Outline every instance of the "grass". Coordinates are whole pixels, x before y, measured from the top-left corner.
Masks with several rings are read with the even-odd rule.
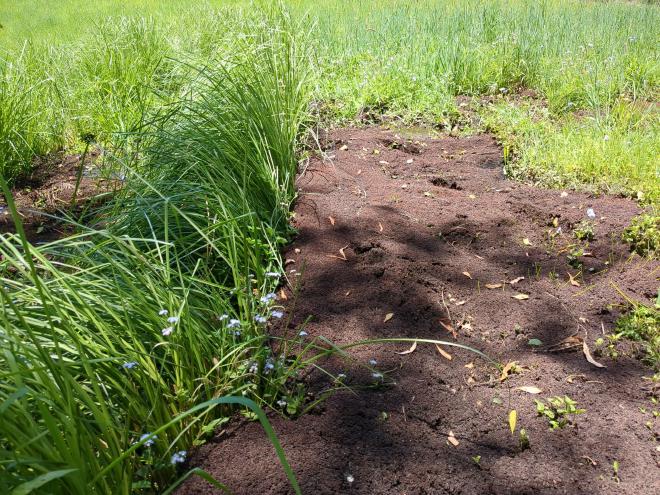
[[[660,10],[656,5],[548,0],[530,5],[510,0],[339,2],[288,1],[293,21],[268,9],[262,16],[247,2],[134,1],[129,2],[64,0],[54,7],[40,0],[0,4],[0,171],[11,208],[7,184],[31,169],[33,157],[63,147],[75,152],[90,140],[111,156],[115,174],[125,182],[120,193],[73,236],[35,248],[21,235],[0,237],[0,344],[0,487],[48,488],[49,493],[160,493],[182,476],[179,453],[200,444],[233,411],[223,395],[237,395],[263,405],[297,401],[299,393],[289,379],[306,362],[300,357],[288,359],[287,350],[309,348],[298,339],[282,343],[282,353],[273,350],[265,328],[279,312],[271,293],[283,268],[278,249],[290,238],[289,208],[295,196],[295,179],[305,123],[317,118],[330,125],[391,121],[428,124],[450,130],[464,121],[455,97],[467,96],[483,127],[494,131],[503,143],[508,175],[544,185],[623,193],[656,205],[658,198],[658,55],[656,47]],[[521,103],[522,91],[531,92],[533,100]],[[327,344],[320,353],[344,351]]]
[[[239,395],[270,404],[287,392],[283,382],[292,372],[281,356],[273,354],[266,338],[265,325],[276,313],[269,293],[277,283],[280,262],[277,238],[287,235],[288,206],[293,197],[297,142],[306,108],[304,50],[300,53],[284,18],[268,17],[255,20],[240,50],[222,67],[202,71],[188,97],[163,119],[159,114],[141,133],[139,162],[123,164],[128,173],[124,191],[99,218],[99,229],[82,228],[76,235],[39,247],[30,246],[23,233],[0,238],[0,295],[3,299],[0,368],[0,486],[36,488],[47,481],[49,493],[147,493],[164,491],[176,477],[186,451],[198,444],[229,414],[227,407],[211,407],[209,401],[223,395]],[[10,208],[16,213],[3,180]]]

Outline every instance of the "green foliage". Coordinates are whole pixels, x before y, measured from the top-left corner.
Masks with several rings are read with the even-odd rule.
[[[591,241],[595,238],[593,222],[584,220],[574,227],[574,234],[576,238],[581,241]]]
[[[660,368],[660,309],[640,304],[635,304],[629,312],[621,317],[617,320],[615,334],[617,339],[623,337],[642,343],[646,351],[646,360],[657,369]]]
[[[577,403],[567,396],[562,397],[556,396],[547,399],[547,403],[542,400],[535,400],[537,413],[538,415],[546,418],[552,430],[563,428],[573,422],[571,417],[586,412],[586,410],[577,408]]]
[[[660,215],[654,214],[645,214],[636,217],[632,220],[631,225],[626,228],[622,234],[622,238],[626,243],[630,244],[630,249],[642,256],[655,257],[660,256]]]

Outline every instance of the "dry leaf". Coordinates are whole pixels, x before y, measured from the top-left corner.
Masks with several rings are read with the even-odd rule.
[[[407,160],[406,161],[407,164],[412,164],[414,160],[412,158]]]
[[[524,238],[523,240],[523,244],[527,246],[532,246],[532,245],[531,241],[527,238]]]
[[[452,431],[450,430],[447,438],[449,443],[450,443],[454,446],[458,446],[459,444],[459,442],[455,437]]]
[[[280,292],[279,297],[280,295],[280,299],[285,300],[289,299],[288,298],[283,288],[282,290],[281,288]]]
[[[383,323],[385,323],[392,319],[392,318],[394,315],[394,313],[387,313],[384,318]]]
[[[554,217],[552,221],[552,226],[556,228],[559,226],[559,221],[558,217]]]
[[[296,261],[293,259],[286,259],[285,262],[285,266],[289,265],[290,264],[294,264]]]
[[[537,387],[533,386],[520,386],[515,389],[519,390],[532,394],[538,394],[542,392],[542,390]]]
[[[468,385],[472,385],[472,384],[476,383],[476,382],[472,376],[469,376],[466,381]]]
[[[485,284],[485,287],[489,289],[495,289],[502,288],[503,286],[503,284],[499,283],[495,284]]]
[[[383,226],[381,222],[378,223],[379,231],[379,232],[383,232],[384,228],[383,230]]]
[[[529,299],[529,296],[526,294],[518,293],[520,294],[513,295],[512,298],[519,300],[525,300]]]
[[[403,355],[411,354],[411,353],[415,351],[417,346],[417,342],[414,342],[411,347],[407,350],[400,352],[396,352],[396,354]]]
[[[333,225],[334,227],[335,223],[335,219],[331,216],[328,217],[328,218],[332,226]]]
[[[504,381],[509,375],[509,374],[516,365],[517,364],[516,360],[511,362],[507,363],[502,370],[500,378],[500,381]]]
[[[453,359],[451,355],[452,354],[450,354],[437,344],[436,343],[436,348],[439,353],[446,359],[451,361]]]
[[[362,173],[362,169],[359,169],[356,174],[356,175],[360,175]]]
[[[584,340],[582,344],[583,352],[588,362],[595,366],[599,368],[606,368],[606,366],[594,360],[586,343]]]
[[[339,150],[344,151],[348,150],[348,146],[346,145],[344,145],[340,147]]]
[[[472,277],[470,273],[466,271],[461,273],[467,277],[467,278],[472,279]]]
[[[298,248],[295,248],[294,251],[297,255],[298,254],[302,251]]]
[[[351,290],[348,290],[345,294],[345,296],[349,296],[351,294]]]
[[[341,256],[331,255],[329,255],[329,257],[336,258],[345,261],[347,261],[347,258],[344,251],[349,245],[347,245],[342,248],[339,249],[339,252]]]
[[[471,369],[473,369],[474,368],[474,364],[475,363],[471,362],[463,366],[466,368]]]
[[[509,414],[508,420],[509,422],[509,426],[512,434],[514,433],[517,421],[517,411],[515,410],[511,410]]]
[[[464,300],[461,301],[457,302],[454,304],[457,306],[459,306],[463,305],[467,302]]]
[[[525,279],[526,278],[522,276],[514,279],[509,282],[510,285],[514,285],[521,281]]]
[[[571,285],[578,287],[580,286],[580,284],[570,272],[567,272],[567,273],[569,277],[569,281]]]
[[[457,333],[449,319],[444,318],[439,320],[440,323],[445,329],[446,330],[451,333],[454,338],[457,338]]]
[[[468,197],[470,198],[468,199],[476,199],[476,196],[474,194],[470,194]]]

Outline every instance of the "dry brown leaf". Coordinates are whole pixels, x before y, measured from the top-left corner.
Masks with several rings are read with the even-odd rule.
[[[477,382],[475,380],[472,376],[469,376],[466,381],[468,385],[471,385]]]
[[[439,320],[440,323],[443,327],[446,330],[451,333],[454,338],[457,338],[457,333],[449,319],[444,318]]]
[[[383,323],[385,323],[392,319],[392,318],[394,315],[394,313],[387,313],[384,318]]]
[[[299,248],[295,248],[294,251],[296,254],[300,254],[301,250]]]
[[[379,231],[379,232],[383,232],[384,228],[383,230],[383,226],[381,222],[378,223]]]
[[[453,359],[451,354],[450,354],[437,344],[436,343],[436,348],[439,353],[446,359],[451,361]]]
[[[594,360],[586,343],[586,342],[583,341],[582,346],[583,352],[588,362],[593,365],[599,368],[606,368],[606,366]]]
[[[473,369],[474,368],[474,364],[475,363],[471,362],[463,366],[466,368],[471,369]]]
[[[348,146],[346,145],[344,145],[339,148],[340,151],[344,151],[348,150]]]
[[[575,281],[575,276],[571,275],[570,271],[569,273],[568,271],[567,274],[569,277],[569,281],[571,285],[578,287],[580,286],[580,284],[576,279]]]
[[[529,296],[526,294],[518,293],[520,294],[513,295],[512,298],[519,300],[525,300],[529,299]]]
[[[514,285],[521,281],[525,279],[526,278],[522,276],[514,279],[509,282],[510,285]]]
[[[282,288],[279,295],[281,300],[287,300],[288,298],[283,288]]]
[[[476,195],[472,194],[469,194],[468,197],[470,199],[476,199]]]
[[[410,348],[404,351],[400,352],[396,352],[396,354],[403,355],[411,354],[412,353],[416,350],[417,346],[417,342],[414,342]]]
[[[290,264],[295,264],[296,261],[293,259],[286,259],[285,262],[285,266],[289,265]]]
[[[516,366],[517,362],[515,361],[511,361],[506,364],[502,370],[500,378],[500,381],[504,381],[507,377],[508,378],[509,374],[514,367]]]
[[[351,294],[351,290],[348,290],[345,294],[345,296],[349,296]]]
[[[447,438],[448,442],[454,446],[458,446],[460,442],[458,441],[451,430],[450,430]]]
[[[485,287],[489,289],[498,289],[503,287],[503,284],[499,283],[495,284],[485,284]]]
[[[524,245],[528,246],[532,246],[532,245],[531,241],[527,238],[523,238],[523,241],[522,241]]]
[[[537,387],[533,386],[519,386],[521,387],[516,387],[517,390],[519,390],[532,394],[538,394],[542,392],[542,390]]]
[[[466,271],[465,271],[461,273],[467,277],[467,278],[472,279],[472,277],[470,273]]]
[[[334,226],[335,225],[335,221],[334,217],[330,216],[328,218],[331,224],[332,225]]]
[[[344,251],[349,245],[347,245],[342,248],[339,249],[339,252],[341,256],[331,255],[328,256],[334,258],[339,259],[345,261],[347,261],[347,259],[346,255]]]

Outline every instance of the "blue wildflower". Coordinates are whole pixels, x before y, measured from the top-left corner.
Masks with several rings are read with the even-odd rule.
[[[179,317],[177,316],[172,316],[167,319],[168,322],[174,324],[178,322],[179,321]]]
[[[126,369],[132,369],[138,366],[138,363],[134,361],[130,361],[132,362],[127,362],[122,365],[123,368]]]
[[[158,438],[157,435],[153,435],[152,433],[146,433],[142,435],[137,443],[139,443],[146,439],[142,445],[147,448],[152,446],[153,445],[154,445],[156,439]]]
[[[187,454],[186,450],[182,450],[172,455],[171,460],[171,464],[174,465],[185,462]]]
[[[159,316],[163,316],[168,314],[168,310],[166,309],[161,309],[158,313]]]
[[[262,324],[266,323],[267,322],[267,318],[265,316],[257,315],[254,318],[257,323]]]
[[[275,318],[280,319],[284,316],[284,313],[281,311],[272,311],[271,316]]]
[[[229,323],[227,325],[228,328],[235,328],[240,327],[241,323],[238,319],[230,319]]]
[[[303,330],[299,332],[299,336],[301,337],[305,337],[309,334],[305,331]]]
[[[163,336],[169,336],[174,330],[174,328],[172,327],[168,327],[164,329],[161,332]]]
[[[369,362],[369,363],[371,366],[375,366],[377,363],[378,362],[374,359],[370,359]]]

